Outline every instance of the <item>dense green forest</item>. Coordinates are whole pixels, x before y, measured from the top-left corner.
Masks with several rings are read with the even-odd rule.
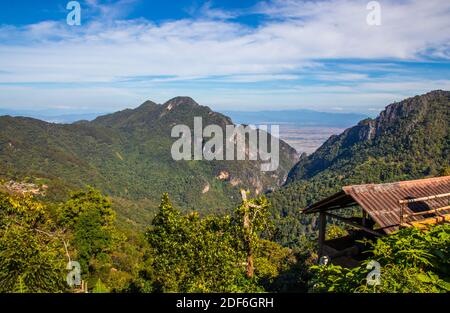
[[[277,218],[278,241],[290,246],[295,246],[301,234],[315,234],[316,216],[306,216],[299,213],[301,209],[338,191],[344,185],[389,182],[445,175],[450,175],[450,91],[434,91],[427,94],[411,98],[390,105],[375,119],[362,120],[358,125],[348,129],[340,135],[330,137],[317,151],[309,156],[302,156],[301,159],[291,171],[284,187],[277,190],[269,195],[273,208],[273,212]]]
[[[183,162],[178,165],[166,155],[171,140],[166,126],[199,113],[219,122],[228,123],[228,119],[185,99],[177,98],[165,105],[146,103],[136,110],[127,110],[99,118],[93,122],[80,122],[70,125],[57,125],[24,118],[0,117],[0,269],[0,292],[75,292],[66,282],[67,275],[74,269],[68,263],[75,260],[81,267],[81,278],[92,292],[448,292],[450,280],[450,225],[434,226],[427,230],[404,229],[373,242],[365,242],[368,248],[367,260],[353,270],[333,265],[317,265],[316,217],[301,214],[300,209],[337,191],[343,185],[392,181],[450,174],[449,159],[450,136],[449,125],[450,91],[436,91],[390,105],[375,120],[365,120],[337,136],[333,136],[311,156],[303,155],[298,163],[288,172],[296,157],[288,147],[284,147],[282,167],[274,177],[266,177],[250,163]],[[380,263],[383,273],[381,284],[375,287],[366,285],[370,260]],[[256,197],[255,188],[271,189],[283,176],[288,177],[285,186]],[[325,236],[329,239],[341,236],[348,230],[338,225],[332,225]],[[216,178],[224,171],[241,182],[233,186],[230,176],[223,180]],[[202,193],[205,181],[210,185],[210,192]],[[241,193],[246,186],[254,192]]]
[[[312,264],[310,253],[285,248],[274,242],[262,238],[261,234],[271,228],[266,198],[249,199],[248,204],[256,205],[258,209],[243,203],[230,215],[201,217],[195,210],[184,215],[172,205],[167,194],[163,195],[158,212],[146,231],[141,233],[128,233],[116,226],[115,213],[111,208],[111,201],[92,188],[72,193],[66,202],[52,205],[43,204],[28,196],[11,195],[4,192],[0,194],[0,292],[70,292],[69,288],[65,282],[67,273],[66,264],[71,260],[75,260],[81,264],[82,279],[86,281],[92,292],[252,292],[281,290],[288,286],[278,280],[282,277],[287,277],[292,287],[300,290],[306,286],[301,280],[305,268],[298,266],[299,259]],[[254,269],[250,276],[246,264],[249,254],[253,261]],[[251,228],[243,227],[243,220],[246,215],[251,215]]]
[[[333,265],[317,265],[314,243],[306,240],[296,249],[285,248],[273,241],[263,238],[263,232],[270,231],[269,204],[265,198],[244,200],[230,215],[201,217],[194,211],[184,215],[172,205],[167,194],[164,194],[157,214],[145,232],[132,234],[127,233],[117,227],[110,200],[94,189],[90,188],[72,194],[67,202],[48,206],[28,197],[0,193],[0,292],[74,292],[65,282],[69,270],[65,267],[69,260],[77,260],[81,266],[81,279],[88,283],[88,290],[95,293],[116,292],[344,292],[450,292],[450,225],[433,226],[427,232],[411,228],[369,243],[370,260],[375,260],[381,264],[383,273],[380,285],[371,287],[366,284],[367,275],[371,272],[366,267],[367,261],[359,267],[348,269]],[[331,227],[327,237],[338,236],[335,227]],[[246,216],[251,218],[247,228],[245,222]],[[252,269],[248,270],[250,256]]]
[[[298,155],[292,147],[280,141],[280,167],[274,172],[261,172],[260,167],[261,161],[240,161],[236,162],[224,161],[174,161],[171,155],[171,147],[176,138],[170,137],[173,125],[186,125],[193,129],[194,117],[202,117],[204,128],[208,125],[218,125],[223,128],[233,123],[229,118],[197,103],[189,97],[178,97],[159,105],[148,100],[136,109],[129,109],[99,117],[92,122],[82,121],[71,124],[53,124],[30,118],[4,116],[0,118],[0,179],[32,183],[47,187],[45,200],[60,201],[66,198],[69,191],[82,188],[86,185],[91,185],[113,198],[113,205],[120,222],[130,227],[143,229],[151,220],[156,212],[161,194],[170,191],[173,202],[183,210],[188,211],[194,208],[203,214],[221,213],[228,212],[239,203],[239,188],[248,188],[254,193],[277,187],[283,183],[289,171],[298,159]]]

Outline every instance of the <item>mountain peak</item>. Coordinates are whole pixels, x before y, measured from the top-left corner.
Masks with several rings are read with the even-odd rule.
[[[170,109],[174,107],[182,105],[189,106],[199,106],[199,104],[194,100],[190,97],[186,96],[180,96],[173,98],[168,101],[163,105],[166,106]]]
[[[139,106],[138,108],[142,108],[151,107],[157,106],[159,105],[154,102],[149,100],[148,100],[146,101]]]

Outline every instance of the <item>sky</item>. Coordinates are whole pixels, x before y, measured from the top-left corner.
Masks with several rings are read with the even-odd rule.
[[[67,16],[72,10],[66,8],[68,0],[1,0],[0,5],[0,109],[29,110],[56,110],[69,113],[108,112],[137,106],[147,100],[163,103],[176,96],[190,96],[200,103],[219,111],[242,110],[248,111],[294,109],[308,109],[333,112],[358,112],[374,116],[392,102],[437,89],[450,90],[450,0],[400,0],[378,1],[375,5],[369,1],[351,0],[304,1],[298,0],[214,0],[210,1],[190,0],[80,0],[81,25],[67,25]]]

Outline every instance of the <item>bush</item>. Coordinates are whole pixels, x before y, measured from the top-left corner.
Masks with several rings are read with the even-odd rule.
[[[351,269],[333,265],[311,266],[314,276],[310,283],[311,291],[316,292],[380,292],[425,293],[450,292],[450,224],[431,227],[428,231],[422,231],[416,228],[409,228],[401,230],[394,234],[379,239],[375,242],[371,243],[372,247],[370,251],[373,255],[372,259],[380,263],[381,267],[381,284],[373,287],[366,285],[366,277],[370,270],[366,269],[369,260],[363,262],[362,266]]]

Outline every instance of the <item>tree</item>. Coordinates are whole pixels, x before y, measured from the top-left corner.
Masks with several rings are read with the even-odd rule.
[[[450,176],[450,165],[445,165],[447,166],[444,166],[441,172],[441,176]]]
[[[72,193],[69,200],[59,206],[57,213],[59,222],[69,233],[74,246],[77,260],[80,264],[82,269],[82,273],[90,279],[90,286],[94,285],[101,274],[108,275],[111,267],[111,260],[110,255],[115,247],[115,242],[119,237],[118,233],[115,227],[115,223],[116,213],[111,209],[112,204],[110,200],[92,187],[88,187],[85,191],[80,191]]]
[[[1,193],[0,198],[0,292],[57,292],[64,291],[65,266],[66,262],[64,248],[54,221],[52,220],[46,207],[27,196],[23,197],[10,195]]]
[[[247,197],[248,192],[241,190],[242,204],[236,209],[235,213],[238,219],[242,221],[241,236],[243,240],[245,252],[247,256],[246,259],[246,274],[248,278],[253,278],[254,274],[254,258],[255,250],[258,249],[259,241],[259,233],[267,229],[269,225],[269,218],[270,214],[268,208],[269,206],[266,199],[263,197],[259,199],[248,200]]]
[[[232,292],[258,290],[252,282],[246,279],[244,266],[245,254],[236,235],[234,220],[229,216],[200,218],[199,214],[195,212],[187,215],[183,215],[172,207],[167,194],[164,193],[159,211],[146,235],[152,251],[153,287],[154,291],[171,292]]]
[[[366,277],[370,270],[366,270],[366,266],[370,260],[363,262],[362,266],[351,269],[333,265],[311,266],[315,275],[311,282],[311,290],[317,292],[405,292],[409,293],[440,292],[450,292],[450,225],[446,224],[431,227],[428,231],[422,231],[414,227],[401,230],[394,234],[379,239],[371,244],[371,260],[375,260],[381,264],[381,285],[370,286],[366,285]]]
[[[143,273],[153,282],[151,288],[141,281],[140,285],[147,290],[162,292],[260,292],[278,276],[282,271],[286,271],[291,264],[295,263],[290,249],[284,248],[273,242],[260,239],[260,235],[270,228],[268,204],[265,198],[255,199],[244,199],[242,205],[238,207],[232,215],[200,217],[198,213],[193,212],[184,216],[172,206],[167,194],[164,193],[159,210],[146,234],[151,250],[149,259],[151,263]]]

